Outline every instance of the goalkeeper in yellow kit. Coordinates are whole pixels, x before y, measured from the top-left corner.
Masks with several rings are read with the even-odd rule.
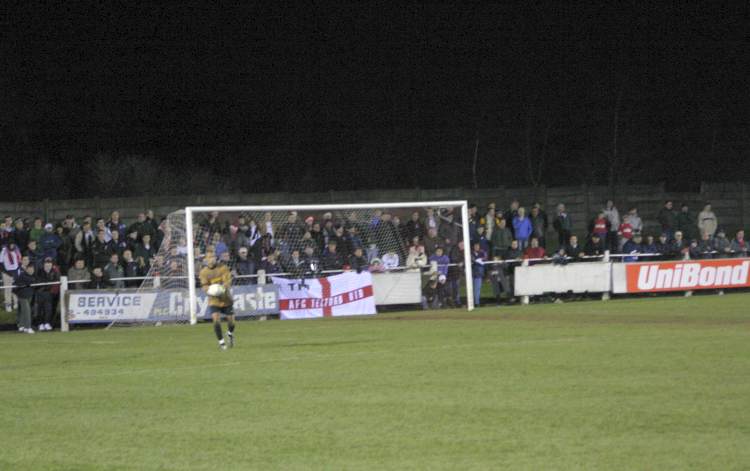
[[[210,252],[206,254],[205,260],[206,266],[202,268],[199,274],[200,283],[203,290],[208,296],[208,311],[212,317],[214,329],[221,350],[226,350],[227,346],[234,347],[234,334],[235,322],[233,310],[233,302],[231,294],[231,274],[229,268],[223,264],[217,264],[216,254]],[[228,325],[227,336],[228,342],[225,342],[222,332],[221,321],[222,316],[226,317]],[[224,288],[220,294],[214,293],[214,289],[208,290],[213,285],[219,285]]]

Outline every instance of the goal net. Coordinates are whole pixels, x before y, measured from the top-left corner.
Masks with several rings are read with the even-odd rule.
[[[468,235],[466,201],[333,205],[193,207],[171,213],[162,223],[163,241],[151,265],[149,274],[140,289],[145,292],[159,290],[168,294],[157,296],[150,321],[189,321],[193,323],[206,317],[206,299],[197,278],[208,253],[214,253],[220,264],[226,264],[231,271],[235,312],[239,314],[260,315],[271,312],[265,302],[272,277],[296,279],[321,278],[349,271],[368,271],[372,273],[375,299],[378,305],[421,304],[423,286],[438,278],[442,290],[443,306],[465,306],[473,310],[473,301],[468,248],[461,243]]]

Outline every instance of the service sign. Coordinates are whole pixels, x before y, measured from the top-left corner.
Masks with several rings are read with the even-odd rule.
[[[114,320],[125,322],[151,320],[185,320],[189,319],[188,289],[151,289],[149,290],[70,290],[68,296],[68,319],[71,324],[84,323],[110,322]],[[232,288],[234,313],[238,317],[247,317],[279,313],[279,303],[278,288],[272,284],[264,285],[239,285]],[[199,289],[196,304],[198,318],[208,319],[208,297]]]
[[[744,258],[734,259],[715,259],[680,261],[613,264],[613,293],[633,293],[700,290],[705,289],[724,289],[750,287],[750,259]]]

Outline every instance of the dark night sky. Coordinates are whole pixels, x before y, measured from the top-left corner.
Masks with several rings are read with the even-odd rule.
[[[392,187],[471,186],[470,166],[475,137],[479,136],[479,186],[530,184],[524,155],[545,156],[540,180],[547,184],[608,184],[608,161],[612,154],[615,110],[619,110],[617,181],[665,181],[675,189],[692,189],[699,181],[748,179],[750,158],[748,10],[723,10],[714,4],[641,10],[624,1],[620,10],[591,7],[587,10],[561,2],[544,9],[501,7],[461,10],[432,4],[389,9],[383,3],[350,5],[327,9],[255,6],[241,9],[150,5],[124,10],[67,7],[61,10],[13,11],[1,21],[7,33],[2,42],[0,155],[7,168],[17,172],[28,166],[64,162],[65,183],[49,196],[86,196],[107,191],[92,184],[89,163],[97,153],[141,155],[165,169],[212,167],[217,178],[238,178],[241,191],[316,190]],[[28,198],[28,183],[15,193]]]

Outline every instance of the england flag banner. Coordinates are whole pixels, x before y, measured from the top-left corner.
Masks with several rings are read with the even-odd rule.
[[[327,277],[304,279],[292,279],[272,277],[272,281],[279,288],[279,307],[281,319],[295,319],[340,316],[369,315],[376,314],[375,299],[373,294],[372,275],[368,272],[357,273],[351,272],[346,272],[341,274]]]

